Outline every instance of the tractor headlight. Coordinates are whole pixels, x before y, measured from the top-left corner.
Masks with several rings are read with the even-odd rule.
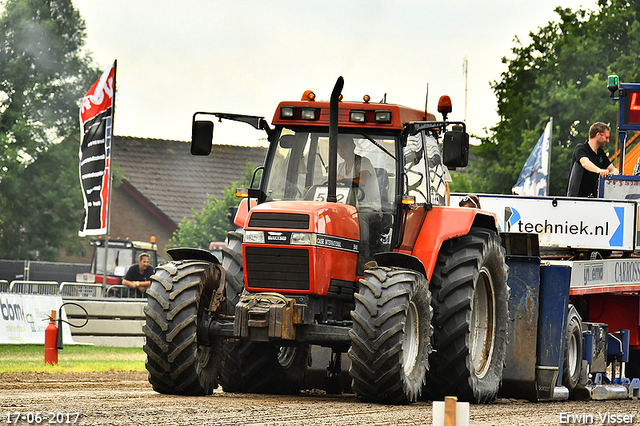
[[[281,118],[290,118],[288,119],[294,118],[294,108],[289,106],[284,106],[286,107],[281,107],[280,114],[281,114]]]
[[[316,233],[306,233],[294,232],[291,234],[290,245],[316,245]]]
[[[351,111],[350,112],[350,121],[353,122],[364,123],[366,119],[366,112],[364,111],[357,110],[353,110]]]
[[[304,120],[316,120],[316,109],[302,109],[300,118]]]
[[[375,112],[375,118],[376,122],[385,123],[390,123],[391,121],[391,111],[385,110],[378,110],[376,111]]]
[[[264,243],[265,241],[264,236],[264,232],[260,231],[246,230],[244,235],[243,242],[248,243]]]

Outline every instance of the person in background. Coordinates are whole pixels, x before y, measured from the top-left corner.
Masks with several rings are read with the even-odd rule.
[[[589,138],[585,143],[577,145],[573,154],[569,180],[567,188],[567,196],[572,197],[596,197],[597,195],[599,177],[606,177],[611,174],[616,175],[620,174],[619,170],[612,164],[602,148],[609,142],[610,134],[610,130],[609,126],[601,122],[597,122],[590,127],[589,134]]]
[[[468,194],[460,200],[459,205],[459,207],[464,207],[475,208],[480,209],[480,202],[479,198],[475,195],[471,194]]]
[[[141,253],[138,257],[138,264],[134,264],[129,268],[122,281],[123,285],[130,287],[131,289],[135,289],[143,295],[147,289],[151,284],[150,277],[155,273],[154,268],[150,264],[150,257],[148,253]]]

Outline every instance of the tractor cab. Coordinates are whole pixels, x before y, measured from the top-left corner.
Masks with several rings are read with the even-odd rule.
[[[278,212],[284,219],[294,213],[319,220],[295,229],[310,232],[304,238],[316,238],[323,218],[336,222],[356,221],[358,230],[353,231],[333,229],[339,235],[328,235],[348,240],[348,245],[358,245],[357,275],[362,276],[363,266],[377,254],[390,252],[401,245],[405,236],[412,237],[421,224],[413,224],[414,229],[405,229],[408,222],[422,221],[426,212],[434,206],[446,206],[448,201],[447,184],[449,177],[438,141],[442,134],[449,143],[445,149],[453,166],[460,166],[468,148],[468,139],[463,123],[448,123],[445,116],[451,109],[447,96],[438,104],[445,117],[445,121],[435,121],[435,115],[398,105],[371,102],[367,95],[362,102],[339,102],[335,153],[332,152],[329,120],[330,102],[317,101],[312,91],[306,91],[301,101],[280,102],[273,119],[273,130],[262,117],[213,113],[195,113],[193,125],[192,154],[209,154],[214,123],[197,119],[205,114],[247,123],[268,133],[270,145],[264,166],[257,168],[247,196],[257,204],[256,208],[241,207],[235,224],[246,229],[244,241],[250,244],[257,240],[261,244],[277,243],[274,237],[257,230],[255,217],[273,217]],[[284,221],[263,221],[262,225],[268,224],[270,232],[284,232],[281,241],[290,241],[288,230],[292,226]],[[325,211],[331,201],[343,206]],[[457,124],[452,132],[446,132],[451,124]],[[336,166],[332,173],[332,160]],[[336,184],[332,189],[332,177]]]
[[[361,265],[376,253],[389,252],[398,244],[401,234],[402,214],[407,203],[415,207],[437,205],[446,205],[446,181],[448,174],[442,163],[440,151],[434,132],[426,130],[407,136],[400,132],[382,132],[369,129],[346,128],[339,131],[337,145],[338,157],[336,175],[336,203],[354,206],[356,210],[360,229]],[[259,190],[254,192],[260,202],[290,201],[326,203],[329,190],[329,136],[326,129],[290,126],[277,128],[274,145],[267,158]]]

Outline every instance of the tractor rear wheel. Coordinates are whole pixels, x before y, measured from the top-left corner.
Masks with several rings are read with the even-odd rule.
[[[416,401],[422,390],[429,365],[429,355],[431,351],[431,337],[433,333],[431,322],[432,310],[430,304],[431,295],[424,275],[411,270],[393,267],[375,267],[365,271],[363,279],[360,280],[359,291],[355,296],[355,308],[351,313],[353,327],[349,332],[352,342],[348,354],[351,361],[350,374],[353,380],[352,387],[358,397],[367,401],[394,404],[404,404]]]
[[[148,304],[144,309],[146,320],[143,331],[146,336],[146,341],[143,348],[147,355],[145,366],[149,373],[148,378],[154,390],[164,394],[189,395],[209,395],[217,387],[222,353],[222,341],[216,341],[211,347],[198,344],[197,331],[198,325],[209,305],[211,295],[204,289],[213,287],[216,275],[214,266],[206,261],[185,261],[169,262],[156,268],[156,273],[151,278],[151,285],[147,292]]]
[[[304,381],[310,354],[310,346],[306,344],[291,346],[279,346],[273,343],[263,342],[244,341],[234,344],[225,344],[224,348],[226,355],[223,362],[220,381],[225,392],[276,394],[294,394],[299,392]]]
[[[506,354],[509,288],[507,284],[508,269],[505,263],[505,252],[495,231],[473,227],[467,235],[443,243],[432,278],[431,288],[433,293],[432,305],[434,309],[434,344],[435,352],[432,357],[431,368],[428,374],[426,393],[431,399],[440,399],[446,396],[457,396],[459,400],[485,404],[495,399],[501,382]]]
[[[573,305],[569,305],[567,320],[567,325],[565,335],[565,346],[562,381],[564,386],[571,392],[578,386],[580,379],[582,363],[582,322],[579,314]]]

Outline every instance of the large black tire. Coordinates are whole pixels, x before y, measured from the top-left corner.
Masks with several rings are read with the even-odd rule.
[[[144,347],[147,357],[145,365],[149,373],[149,381],[155,391],[165,394],[188,395],[209,395],[218,385],[218,378],[222,354],[222,342],[218,341],[210,347],[200,346],[197,339],[197,326],[210,302],[210,296],[203,292],[204,283],[216,276],[213,265],[207,262],[187,260],[167,263],[156,268],[156,273],[151,278],[151,285],[147,292],[148,304],[144,309],[146,320],[143,331],[146,336]]]
[[[562,381],[563,385],[569,389],[571,394],[579,384],[580,380],[582,363],[582,320],[576,309],[573,305],[569,305],[567,320],[567,325],[565,333],[565,345]]]
[[[360,281],[359,292],[355,295],[355,309],[351,312],[353,327],[349,332],[352,342],[348,355],[351,360],[350,374],[352,378],[352,387],[357,397],[367,401],[391,404],[404,404],[416,401],[422,390],[429,365],[429,356],[431,352],[432,319],[431,295],[424,275],[413,271],[394,267],[375,267],[366,271]]]
[[[304,381],[307,368],[309,363],[310,345],[304,344],[293,346],[279,346],[273,343],[263,342],[243,341],[236,344],[224,344],[225,355],[222,367],[220,381],[225,392],[246,393],[281,394],[294,394],[299,392]]]
[[[244,288],[243,266],[242,255],[242,247],[243,237],[242,228],[237,231],[232,231],[228,233],[227,246],[222,248],[222,265],[226,273],[225,293],[226,297],[226,305],[227,313],[231,315],[235,312],[235,306],[239,300]]]
[[[502,380],[508,336],[508,300],[510,291],[507,284],[508,268],[505,263],[505,252],[495,231],[473,227],[467,235],[447,241],[442,245],[432,277],[431,290],[433,294],[432,305],[434,309],[434,349],[425,394],[431,399],[441,399],[445,396],[457,396],[459,400],[477,403],[487,403],[495,399]]]

